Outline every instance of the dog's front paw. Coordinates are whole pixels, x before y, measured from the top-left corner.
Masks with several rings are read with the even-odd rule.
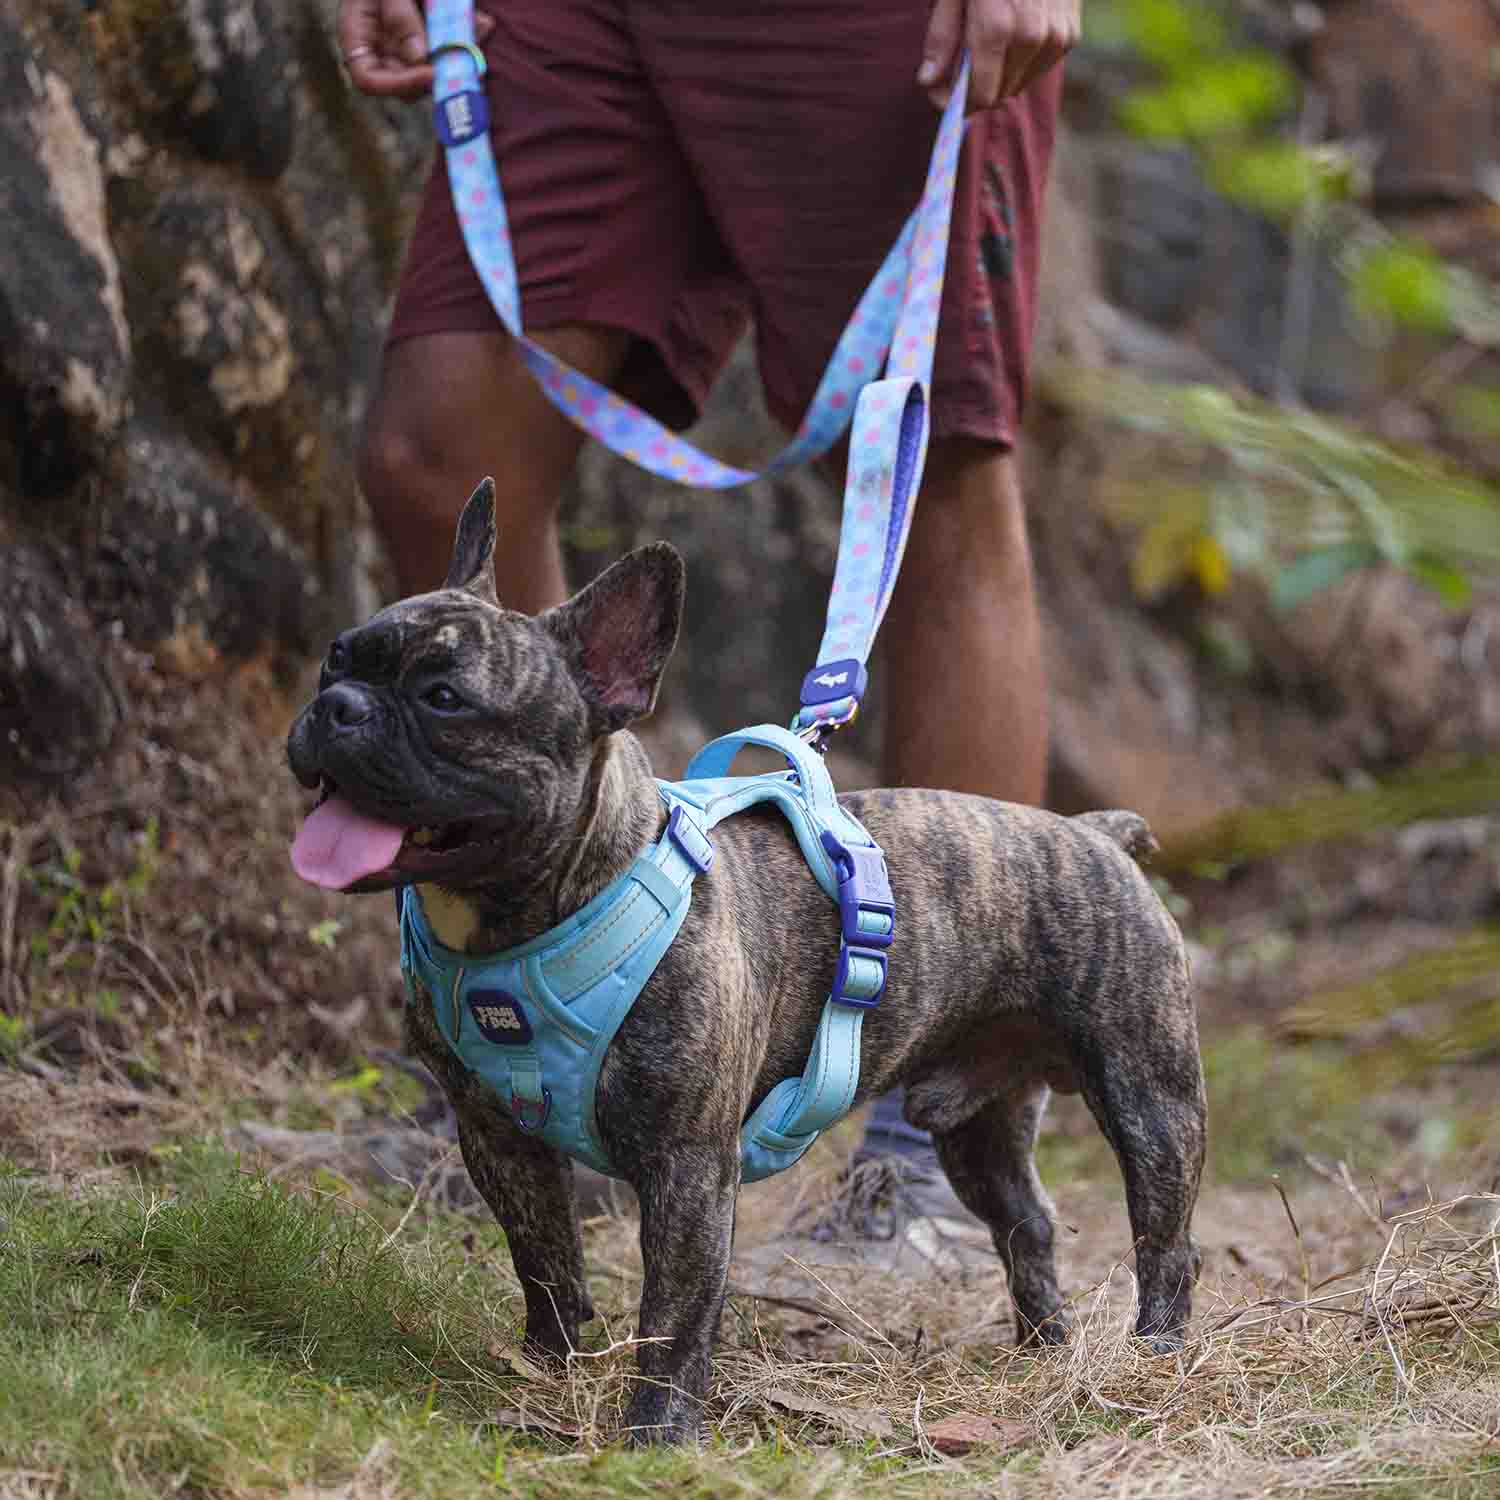
[[[1072,1319],[1066,1307],[1060,1305],[1057,1310],[1033,1323],[1018,1310],[1016,1316],[1016,1345],[1019,1350],[1035,1352],[1049,1347],[1059,1347],[1068,1344],[1072,1330]]]
[[[626,1411],[621,1437],[631,1446],[640,1447],[662,1444],[691,1445],[699,1441],[701,1416],[699,1404],[675,1386],[641,1381]]]
[[[559,1368],[565,1365],[571,1353],[578,1347],[580,1329],[575,1323],[570,1331],[561,1326],[555,1317],[548,1316],[534,1322],[529,1318],[523,1342],[524,1352],[530,1357],[550,1367]]]

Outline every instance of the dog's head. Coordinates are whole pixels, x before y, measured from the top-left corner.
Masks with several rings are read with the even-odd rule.
[[[401,601],[338,637],[328,649],[317,695],[295,720],[287,742],[291,769],[302,784],[323,794],[292,847],[293,864],[304,879],[335,889],[371,891],[420,880],[455,885],[533,877],[544,870],[576,828],[598,740],[649,713],[678,632],[684,589],[684,564],[665,542],[640,548],[613,565],[567,603],[534,618],[501,608],[493,588],[494,486],[487,478],[470,498],[460,518],[450,570],[441,590]]]

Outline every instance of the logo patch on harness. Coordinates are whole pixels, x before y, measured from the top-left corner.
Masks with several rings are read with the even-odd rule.
[[[533,1032],[520,1001],[507,991],[495,989],[472,990],[467,997],[472,1015],[482,1034],[487,1040],[500,1045],[524,1045],[532,1040]]]

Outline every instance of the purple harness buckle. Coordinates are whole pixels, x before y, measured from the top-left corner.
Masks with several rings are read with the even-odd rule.
[[[883,853],[878,846],[843,844],[831,830],[823,830],[821,837],[822,844],[834,862],[837,873],[842,936],[845,943],[860,948],[888,948],[893,941],[895,906]]]
[[[882,950],[841,942],[837,969],[829,997],[830,1002],[853,1008],[874,1009],[883,997],[887,974],[887,954]]]
[[[821,833],[821,842],[835,864],[841,923],[841,940],[837,971],[829,999],[836,1004],[865,1009],[874,1008],[882,998],[887,976],[887,953],[894,936],[895,906],[883,853],[878,846],[844,843],[829,829]]]
[[[667,835],[688,861],[701,873],[707,873],[714,860],[714,848],[712,842],[680,804],[674,804],[670,813],[667,828]]]

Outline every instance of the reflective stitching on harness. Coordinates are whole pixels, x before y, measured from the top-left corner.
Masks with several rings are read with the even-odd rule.
[[[596,924],[588,936],[566,955],[568,961],[574,961],[604,940],[609,934],[629,913],[635,900],[639,899],[635,892],[630,892],[618,900],[607,917]]]
[[[644,928],[620,954],[607,956],[602,966],[596,970],[585,980],[580,982],[582,989],[590,988],[611,971],[624,963],[659,931],[667,916],[662,912],[648,927]],[[637,892],[621,899],[620,907],[632,906],[647,897]]]

